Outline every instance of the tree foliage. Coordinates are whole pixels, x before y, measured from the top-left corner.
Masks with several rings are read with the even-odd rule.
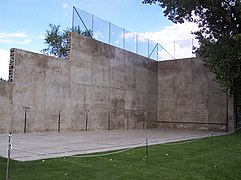
[[[205,66],[207,66],[216,76],[216,80],[220,85],[224,91],[237,87],[241,78],[240,68],[241,68],[241,0],[143,0],[143,3],[155,4],[156,3],[160,5],[164,10],[164,15],[168,17],[168,19],[175,23],[183,23],[186,21],[197,23],[199,27],[199,31],[193,32],[198,40],[200,45],[200,46],[194,50],[202,57]]]
[[[6,80],[1,77],[0,80],[0,82],[7,82],[7,80]]]
[[[55,56],[55,57],[64,58],[67,56],[67,42],[68,32],[66,29],[64,32],[60,32],[60,25],[49,24],[49,30],[46,30],[46,33],[44,41],[46,42],[43,42],[49,46],[41,51],[43,52],[43,53]]]
[[[67,41],[68,37],[68,33],[71,32],[70,28],[65,29],[67,30],[60,31],[60,25],[49,24],[49,29],[46,30],[46,34],[45,36],[44,43],[48,45],[48,47],[42,50],[43,53],[57,57],[65,59],[67,56],[67,51],[68,45]],[[81,35],[87,36],[91,38],[92,38],[92,33],[90,30],[82,31],[81,31],[79,27],[76,27],[72,30],[75,32]]]

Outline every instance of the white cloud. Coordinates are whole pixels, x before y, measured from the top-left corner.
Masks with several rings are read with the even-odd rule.
[[[0,50],[0,77],[2,77],[2,78],[7,80],[8,78],[9,64],[10,56],[10,52],[9,50],[1,49]]]
[[[43,39],[41,40],[45,39],[45,35],[40,35],[36,37],[38,38],[36,39]]]
[[[68,8],[69,4],[68,6],[68,3],[62,3],[62,7],[64,8]]]
[[[104,39],[104,36],[102,32],[94,32],[93,35],[94,38],[101,41],[101,39]]]
[[[198,29],[197,25],[193,23],[187,22],[183,23],[185,24],[172,24],[174,25],[164,27],[164,29],[156,32],[152,32],[138,33],[140,35],[151,40],[160,44],[163,48],[160,47],[158,51],[159,56],[158,59],[160,60],[169,59],[173,59],[174,56],[176,59],[180,58],[184,58],[193,57],[192,51],[193,45],[197,45],[197,41],[193,38],[196,38],[190,33],[198,30]]]
[[[29,43],[33,41],[27,37],[29,36],[25,33],[20,32],[10,33],[1,33],[0,31],[0,43],[9,44],[29,44]]]
[[[20,33],[16,32],[18,33],[0,33],[0,39],[15,38],[26,38],[27,36],[27,34],[25,33]]]
[[[164,42],[168,42],[176,40],[189,39],[194,37],[191,33],[191,32],[199,30],[196,24],[188,22],[183,23],[185,24],[174,24],[170,26],[165,26],[163,30],[155,32],[138,33],[142,35],[144,35],[143,36],[153,40],[153,41]]]
[[[124,36],[126,42],[130,42],[135,43],[136,37],[138,37],[138,41],[139,45],[137,46],[147,47],[150,47],[149,52],[150,54],[153,50],[152,58],[157,59],[157,47],[155,50],[154,48],[157,43],[159,43],[158,50],[158,59],[161,60],[173,59],[175,56],[175,59],[183,58],[187,58],[195,56],[192,52],[193,50],[193,46],[197,46],[198,44],[196,39],[195,41],[195,36],[190,32],[194,32],[198,30],[198,26],[196,24],[188,22],[183,23],[185,24],[174,24],[169,26],[165,26],[162,30],[154,32],[146,32],[142,33],[128,32],[128,31],[124,33]],[[138,52],[141,54],[147,54],[147,49],[146,52],[141,52],[138,48]],[[150,40],[149,42],[149,46],[148,45],[148,39]],[[146,51],[143,47],[142,50]],[[138,34],[138,36],[135,35]]]
[[[14,42],[13,40],[9,39],[0,39],[0,43],[11,44]]]
[[[28,44],[32,42],[32,40],[30,39],[25,39],[22,41],[18,43],[21,44]]]
[[[128,41],[135,41],[136,35],[136,33],[134,32],[125,32],[124,35],[125,40]]]

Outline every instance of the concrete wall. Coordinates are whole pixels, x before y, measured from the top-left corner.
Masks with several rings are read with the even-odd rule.
[[[65,60],[12,48],[10,58],[10,83],[0,83],[0,133],[4,133],[9,131],[18,132],[27,132],[58,131],[70,131],[93,130],[137,129],[164,127],[187,128],[205,130],[225,130],[229,120],[229,129],[233,130],[233,120],[232,97],[224,94],[213,80],[213,75],[203,67],[201,60],[195,59],[188,59],[157,62],[124,50],[72,33],[69,40],[70,44],[69,59]]]
[[[145,58],[91,39],[74,34],[72,34],[71,41],[70,60],[64,60],[48,56],[17,49],[11,49],[11,83],[7,83],[6,87],[1,88],[4,92],[3,97],[4,101],[10,98],[12,112],[3,109],[3,113],[8,115],[1,118],[1,123],[6,122],[7,127],[3,127],[1,132],[5,132],[5,129],[9,129],[14,132],[24,132],[25,127],[27,132],[57,131],[60,118],[60,130],[65,131],[119,129],[133,129],[156,128],[157,96],[157,62],[149,60]],[[5,90],[7,86],[12,86],[12,91]],[[5,94],[8,92],[10,97]]]
[[[5,133],[9,130],[11,121],[12,119],[12,102],[13,104],[12,97],[12,84],[4,82],[0,82],[0,133]]]
[[[70,64],[68,61],[62,60],[48,56],[29,52],[17,49],[14,49],[14,63],[13,91],[12,95],[13,105],[13,114],[10,130],[16,132],[24,132],[25,112],[24,107],[30,107],[26,112],[26,131],[29,132],[52,131],[56,131],[57,127],[59,111],[61,111],[61,123],[64,128],[70,128],[69,114],[70,104],[70,83],[69,85],[70,77]]]
[[[202,64],[201,59],[196,58],[194,59],[187,59],[171,61],[159,62],[158,67],[158,120],[157,118],[158,127],[164,127],[187,128],[205,130],[226,130],[227,126],[227,112],[228,110],[226,93],[222,92],[214,80],[214,75],[208,71]]]
[[[71,60],[71,98],[72,96],[71,105],[72,117],[71,115],[72,128],[78,130],[84,130],[86,127],[85,121],[85,117],[88,113],[88,129],[94,130],[103,129],[129,129],[156,128],[156,116],[157,108],[156,104],[157,94],[157,62],[148,59],[112,46],[84,37],[72,34],[71,43],[71,52],[70,56]]]

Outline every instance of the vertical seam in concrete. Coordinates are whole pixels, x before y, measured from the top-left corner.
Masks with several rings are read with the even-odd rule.
[[[93,51],[92,49],[91,54],[91,86],[90,84],[91,92],[91,101],[90,101],[91,103],[89,113],[89,118],[90,124],[89,122],[90,129],[91,131],[91,126],[92,120],[91,122],[92,117],[91,119],[93,113],[94,112],[92,112],[94,108],[92,107],[93,105],[93,91],[95,90],[96,86],[97,85],[93,84],[93,59],[94,61],[93,57],[94,59]],[[92,48],[94,48],[93,45]]]
[[[109,93],[108,92],[109,98],[108,102],[109,104],[108,107],[109,105],[108,118],[108,124],[107,122],[108,126],[108,130],[110,130],[110,118],[111,114],[110,101],[110,72],[111,64],[110,66],[111,62],[110,64],[111,60],[110,58],[108,64],[109,66],[108,71],[108,75],[109,83],[108,81],[109,85],[108,87]]]
[[[111,117],[112,112],[111,101],[111,90],[112,92],[111,83],[112,83],[111,79],[112,67],[112,63],[111,63],[115,58],[115,54],[113,60],[110,58],[109,61],[109,110],[108,121],[107,125],[108,123],[108,130],[111,130],[111,123],[112,115]]]

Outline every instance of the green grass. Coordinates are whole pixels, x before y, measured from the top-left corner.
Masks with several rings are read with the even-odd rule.
[[[104,179],[148,179],[192,179],[241,179],[241,134],[233,134],[225,136],[213,137],[213,144],[210,137],[190,143],[179,144],[161,145],[149,146],[149,164],[146,160],[146,152],[145,148],[138,148],[118,154],[107,156],[87,158],[71,157],[51,159],[27,162],[10,161],[10,180],[45,179]],[[0,157],[0,179],[5,179],[6,163],[6,159]]]

